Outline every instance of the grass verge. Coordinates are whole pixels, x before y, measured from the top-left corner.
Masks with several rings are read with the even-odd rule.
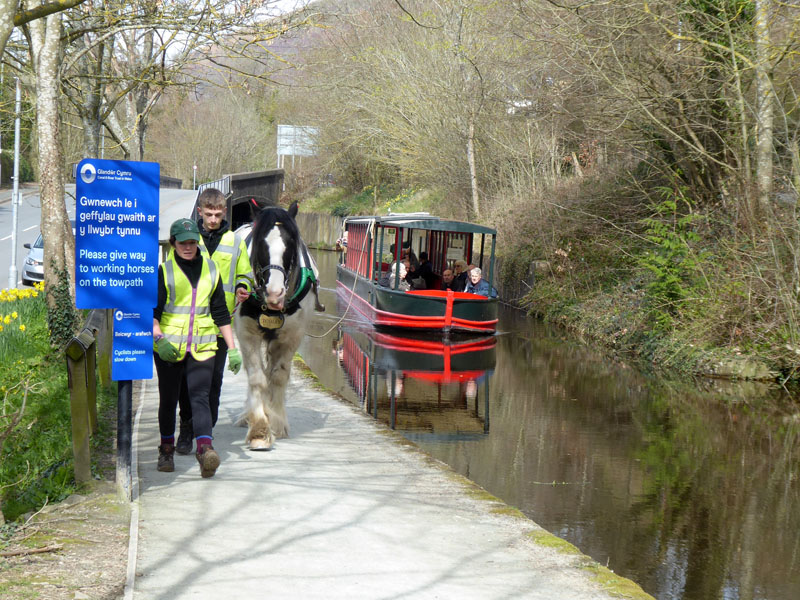
[[[70,394],[64,355],[50,347],[44,293],[40,288],[0,291],[0,364],[4,365],[0,373],[0,508],[2,515],[0,522],[13,521],[50,503],[58,502],[80,489],[74,478],[71,433]],[[115,393],[98,387],[98,431],[92,438],[92,471],[95,479],[105,479],[113,469],[113,445],[115,422],[113,415]]]

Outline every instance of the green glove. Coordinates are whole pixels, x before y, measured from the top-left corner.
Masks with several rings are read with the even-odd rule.
[[[236,374],[238,373],[240,369],[242,364],[242,360],[241,355],[238,349],[234,348],[227,349],[228,362],[228,366],[229,370]]]
[[[160,337],[156,343],[156,349],[161,359],[168,362],[176,362],[179,356],[179,350],[164,337]]]

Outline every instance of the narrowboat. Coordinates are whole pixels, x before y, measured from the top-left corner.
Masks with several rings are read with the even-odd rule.
[[[425,213],[406,213],[381,216],[363,216],[349,217],[344,220],[342,238],[347,243],[337,268],[337,291],[353,308],[362,313],[375,327],[422,331],[436,331],[443,335],[466,333],[493,335],[497,326],[498,302],[494,288],[494,260],[497,231],[487,226],[441,218]],[[454,269],[457,263],[478,266],[492,293],[488,297],[459,290],[442,290],[442,275],[446,269]],[[409,288],[400,278],[401,269],[391,269],[404,257],[404,251],[414,257],[426,255],[429,263],[428,283],[423,289]]]

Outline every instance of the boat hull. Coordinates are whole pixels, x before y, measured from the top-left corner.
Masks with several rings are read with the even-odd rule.
[[[497,299],[459,292],[432,290],[421,290],[399,291],[382,287],[339,264],[337,268],[337,292],[347,304],[360,312],[375,326],[400,329],[440,331],[446,333],[470,332],[490,335],[496,333],[497,321]]]

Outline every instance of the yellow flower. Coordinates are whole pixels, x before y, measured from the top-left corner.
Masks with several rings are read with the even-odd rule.
[[[11,314],[11,316],[13,319],[17,319],[18,317],[18,313],[15,311],[14,310]]]
[[[10,323],[11,319],[10,315],[6,315],[3,319],[3,323],[7,325]]]
[[[19,330],[23,332],[26,330],[26,326],[23,324],[22,323],[19,327]]]

